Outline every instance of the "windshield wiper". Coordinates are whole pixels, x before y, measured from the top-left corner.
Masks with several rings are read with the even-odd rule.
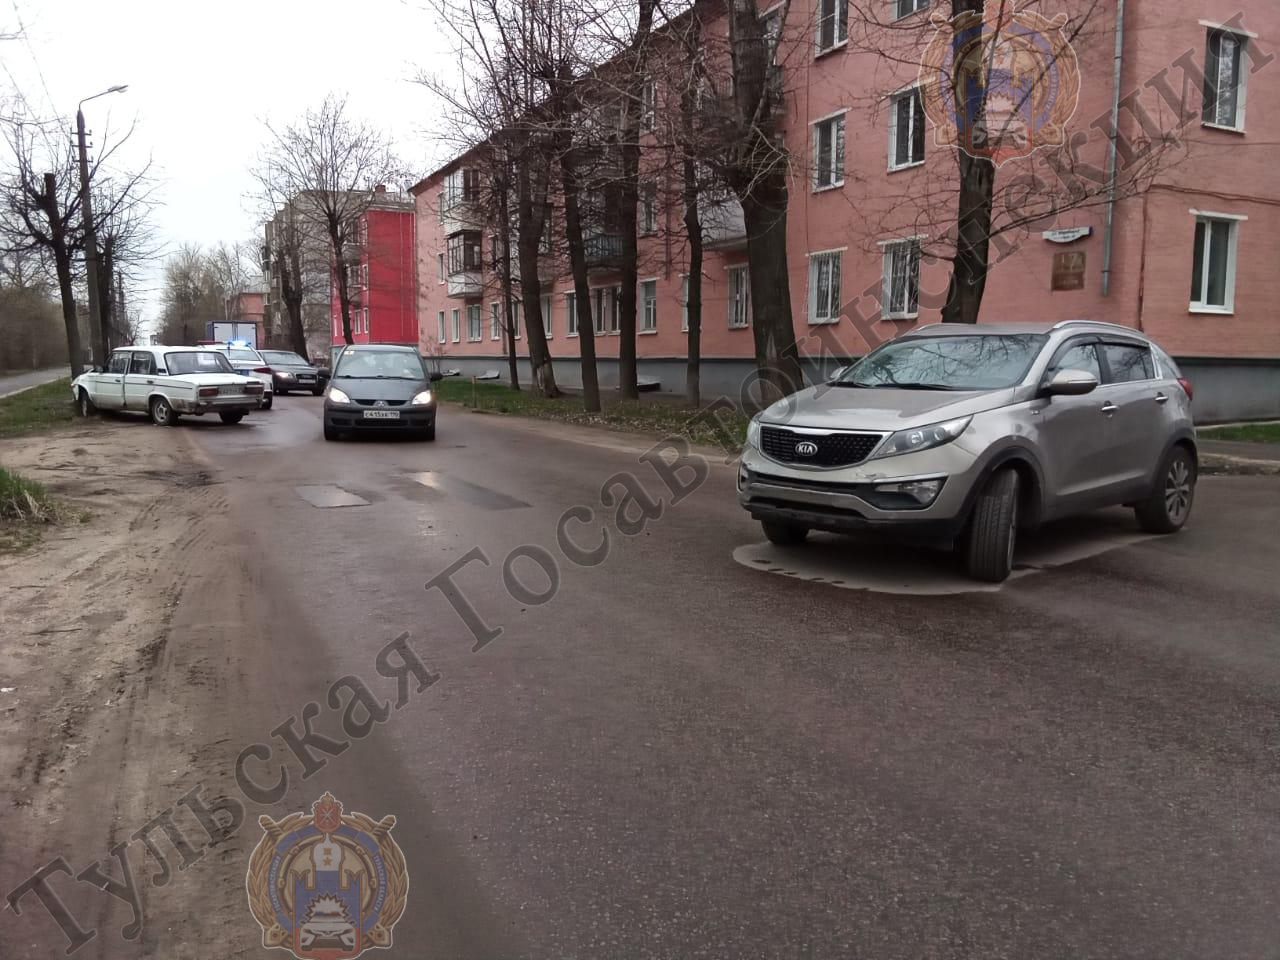
[[[900,389],[913,390],[952,391],[954,388],[941,384],[921,382],[898,382],[884,384],[881,386]]]

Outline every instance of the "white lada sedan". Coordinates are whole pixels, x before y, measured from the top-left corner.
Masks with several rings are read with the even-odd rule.
[[[106,369],[86,372],[72,382],[71,389],[81,413],[87,417],[98,410],[147,413],[156,425],[175,425],[180,415],[187,414],[198,416],[214,412],[227,424],[237,424],[246,413],[261,408],[264,390],[261,381],[235,373],[225,354],[205,347],[122,347],[113,352]]]

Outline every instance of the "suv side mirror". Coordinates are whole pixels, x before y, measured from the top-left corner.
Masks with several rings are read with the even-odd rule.
[[[1076,396],[1088,394],[1097,388],[1099,384],[1098,378],[1091,373],[1077,369],[1064,369],[1055,373],[1045,386],[1043,392],[1049,396]]]
[[[840,379],[850,368],[850,365],[846,365],[837,368],[827,380],[828,383],[833,383]]]
[[[429,375],[429,381],[434,382],[439,381],[443,379],[443,374],[438,371],[432,371]]]

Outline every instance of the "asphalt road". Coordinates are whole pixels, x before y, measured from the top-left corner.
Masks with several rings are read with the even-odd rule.
[[[392,957],[589,957],[1142,958],[1275,957],[1280,949],[1280,650],[1280,482],[1276,478],[1206,477],[1191,526],[1176,538],[1136,539],[1123,512],[1049,531],[1061,541],[1111,538],[1101,554],[1024,574],[997,591],[928,596],[846,589],[744,566],[734,551],[762,538],[734,501],[732,468],[713,464],[707,483],[677,505],[639,454],[648,444],[631,437],[444,409],[436,442],[323,442],[316,398],[291,396],[236,428],[201,422],[186,426],[224,487],[227,526],[243,544],[240,561],[267,612],[238,650],[252,695],[215,721],[258,740],[346,673],[395,696],[373,669],[374,653],[403,631],[442,679],[304,784],[295,779],[290,801],[300,810],[326,790],[375,819],[394,813],[412,882]],[[596,567],[570,564],[557,545],[557,521],[569,507],[591,506],[597,520],[570,527],[582,548],[597,543],[605,481],[630,471],[665,509],[635,537],[612,531],[609,557]],[[559,592],[545,605],[514,601],[502,584],[502,560],[519,545],[543,546],[558,559]],[[446,596],[423,585],[478,546],[492,563],[471,562],[454,581],[498,638],[473,654],[474,638]],[[827,539],[816,550],[873,572],[894,550]],[[524,558],[514,572],[536,593],[548,580]],[[318,507],[332,493],[331,484],[365,505]],[[918,555],[933,577],[946,559]],[[227,863],[231,884],[245,866]]]
[[[34,371],[8,374],[0,374],[0,398],[32,388],[70,375],[70,370],[67,366]]]

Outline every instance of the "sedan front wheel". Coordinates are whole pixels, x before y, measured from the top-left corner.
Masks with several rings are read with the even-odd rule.
[[[153,423],[160,426],[176,426],[178,419],[178,415],[165,397],[156,397],[150,403],[150,413]]]

